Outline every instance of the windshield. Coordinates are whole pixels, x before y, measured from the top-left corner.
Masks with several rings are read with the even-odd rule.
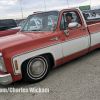
[[[26,20],[24,20],[20,22],[18,26],[22,27],[24,25],[25,21]]]
[[[58,16],[58,12],[57,11],[53,11],[51,12],[47,12],[39,13],[31,15],[28,17],[26,22],[24,26],[21,30],[22,31],[54,31],[55,30],[57,26]]]

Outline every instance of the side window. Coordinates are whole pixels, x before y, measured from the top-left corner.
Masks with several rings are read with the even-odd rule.
[[[80,24],[78,25],[81,25],[81,21],[79,15],[78,16],[77,12],[73,11],[69,12],[64,12],[62,15],[60,26],[60,30],[64,30],[68,29],[68,24],[72,22],[76,22]]]

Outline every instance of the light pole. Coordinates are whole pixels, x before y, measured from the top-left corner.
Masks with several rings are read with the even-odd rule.
[[[21,3],[22,0],[18,0],[20,3],[20,5],[22,16],[23,19],[23,13]]]
[[[44,0],[45,10],[46,12],[46,5],[45,0]]]
[[[91,9],[91,0],[90,1],[90,11]]]
[[[69,5],[68,0],[67,1],[68,9],[69,7]]]

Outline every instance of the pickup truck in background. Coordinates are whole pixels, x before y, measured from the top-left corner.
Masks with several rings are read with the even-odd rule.
[[[0,20],[0,31],[6,30],[14,27],[17,27],[17,25],[15,21],[16,20],[10,19],[4,19]]]
[[[25,22],[25,20],[21,21],[18,25],[19,26],[17,26],[9,27],[9,29],[0,31],[0,37],[6,36],[9,35],[15,34],[20,31],[21,27],[23,27],[23,26]],[[5,25],[6,27],[6,22]],[[11,26],[11,24],[9,25]],[[14,20],[14,22],[15,22],[15,21]]]
[[[3,37],[0,38],[0,84],[5,85],[9,84],[18,80],[23,79],[28,82],[34,83],[42,80],[46,77],[49,72],[50,68],[54,68],[71,60],[86,54],[93,50],[97,48],[100,48],[100,20],[92,21],[86,21],[82,13],[79,9],[75,8],[77,9],[65,9],[60,11],[56,11],[42,12],[30,15],[27,19],[25,24],[23,28],[16,34]],[[33,28],[34,29],[29,28],[32,26],[31,20],[32,22],[34,18],[35,21],[37,19],[41,20],[41,25],[39,29]],[[66,27],[65,23],[67,23],[65,15],[68,13],[72,13],[73,20],[69,24],[67,28]],[[48,17],[49,18],[53,21],[53,25],[50,25],[48,21]],[[81,24],[81,27],[77,27],[78,24]]]
[[[15,21],[16,20],[10,19],[3,19],[5,20],[0,20],[0,37],[1,37],[14,34],[18,32],[20,29],[20,27],[17,27],[17,25]]]

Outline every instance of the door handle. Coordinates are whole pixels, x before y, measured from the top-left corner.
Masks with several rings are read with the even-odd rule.
[[[49,40],[51,41],[56,40],[57,42],[58,38],[56,37]]]
[[[79,29],[82,30],[86,30],[86,28],[82,28],[84,29]]]

